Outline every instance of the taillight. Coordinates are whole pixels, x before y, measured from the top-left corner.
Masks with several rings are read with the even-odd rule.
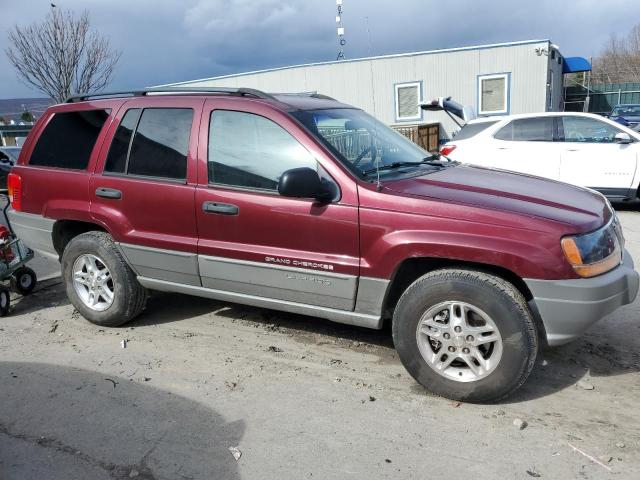
[[[452,145],[446,144],[441,147],[440,152],[442,155],[447,156],[451,154],[456,148],[456,145]]]
[[[9,200],[14,210],[21,211],[22,209],[21,200],[22,202],[22,181],[21,177],[17,174],[13,173],[9,173],[7,179],[7,184]]]

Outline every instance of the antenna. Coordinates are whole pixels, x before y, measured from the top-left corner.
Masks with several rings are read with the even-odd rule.
[[[336,22],[337,26],[337,31],[339,46],[339,51],[336,60],[345,60],[344,47],[346,45],[346,41],[344,37],[345,30],[343,26],[342,20],[343,10],[343,0],[336,0],[337,8]]]

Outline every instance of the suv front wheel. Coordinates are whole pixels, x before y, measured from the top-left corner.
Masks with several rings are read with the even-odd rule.
[[[401,361],[412,376],[428,390],[451,399],[473,402],[497,401],[509,395],[525,382],[534,365],[538,348],[538,340],[536,326],[524,297],[513,285],[496,276],[472,270],[447,269],[430,272],[413,283],[400,298],[393,317],[393,339]]]
[[[68,243],[62,255],[62,273],[68,298],[82,316],[91,322],[102,326],[115,327],[128,322],[138,315],[144,308],[146,300],[146,291],[138,282],[134,273],[125,261],[110,235],[104,232],[91,231],[77,236]]]

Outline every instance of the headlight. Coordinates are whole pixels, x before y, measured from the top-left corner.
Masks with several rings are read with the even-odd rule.
[[[622,247],[624,243],[624,238],[616,216],[615,215],[608,224],[596,231],[587,234],[562,237],[561,244],[565,256],[577,274],[583,277],[593,277],[608,272],[620,264],[622,259]]]

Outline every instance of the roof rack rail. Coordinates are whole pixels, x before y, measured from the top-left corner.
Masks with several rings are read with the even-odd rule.
[[[318,93],[314,93],[310,95],[313,98],[328,100],[336,100],[336,99],[330,96],[323,94]]]
[[[282,93],[274,93],[270,95],[291,96],[307,96],[313,98],[328,100],[336,100],[336,99],[327,95],[323,94],[317,93],[317,91],[313,91],[309,92],[304,92]]]
[[[70,96],[65,100],[65,103],[72,103],[84,101],[91,99],[101,99],[123,97],[131,97],[155,95],[184,94],[220,94],[244,96],[250,96],[262,99],[275,99],[272,95],[263,92],[259,90],[248,88],[207,87],[153,87],[136,90],[111,92],[91,93],[87,93]]]

